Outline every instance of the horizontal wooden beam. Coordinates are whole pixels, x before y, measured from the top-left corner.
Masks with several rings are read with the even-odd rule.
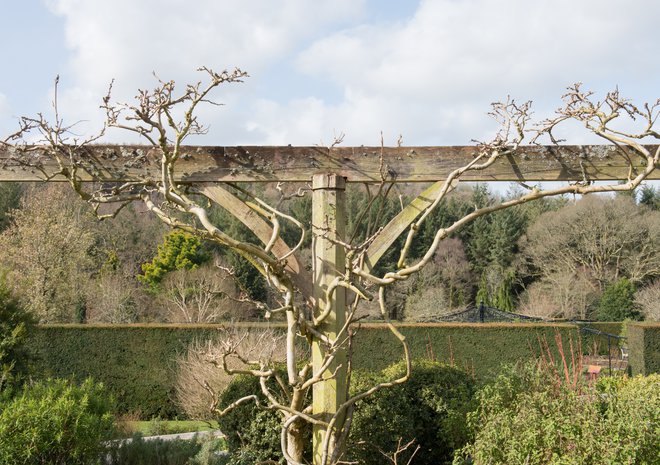
[[[183,156],[176,166],[177,178],[184,182],[210,182],[269,181],[308,182],[316,173],[334,173],[346,177],[349,182],[379,182],[382,176],[402,182],[427,182],[443,179],[453,170],[468,163],[477,154],[477,147],[471,146],[404,147],[313,147],[267,146],[221,147],[190,146],[183,149]],[[583,145],[579,146],[526,146],[519,149],[515,154],[501,159],[486,170],[468,172],[461,179],[469,181],[563,181],[628,179],[631,159],[635,169],[640,169],[641,158],[628,150],[609,145]],[[147,146],[125,145],[92,145],[82,148],[85,172],[80,174],[83,180],[126,181],[159,177],[160,150]],[[16,163],[16,148],[0,146],[0,181],[38,181],[44,179],[44,175],[56,172],[57,168],[40,149],[19,156],[29,157],[30,163],[40,165],[43,171]],[[648,179],[660,179],[660,170],[656,170]],[[646,147],[657,151],[658,145]]]

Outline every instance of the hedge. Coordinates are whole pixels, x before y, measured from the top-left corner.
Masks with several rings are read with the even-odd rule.
[[[648,375],[652,373],[660,373],[660,323],[656,322],[650,322],[646,323],[628,323],[627,330],[628,334],[629,362],[629,368],[633,375]]]
[[[118,411],[122,413],[135,413],[146,419],[155,417],[174,418],[180,413],[173,403],[175,372],[175,356],[180,353],[196,338],[209,339],[217,328],[162,326],[132,326],[56,325],[36,327],[28,344],[34,359],[30,370],[32,378],[42,379],[49,377],[71,377],[79,381],[89,377],[102,382],[115,399]]]
[[[175,357],[184,352],[192,341],[212,338],[218,334],[219,325],[49,325],[37,327],[28,344],[33,356],[31,375],[34,380],[52,377],[73,378],[80,381],[88,377],[101,381],[116,399],[118,411],[124,413],[137,413],[143,418],[171,418],[184,416],[173,403],[176,372]],[[567,354],[569,337],[575,342],[578,328],[568,325],[508,323],[504,324],[402,324],[398,326],[407,337],[413,358],[429,358],[454,364],[473,374],[477,380],[484,380],[496,373],[502,364],[513,363],[535,356],[539,351],[539,338],[546,338],[552,347],[556,332],[561,332]],[[365,324],[358,330],[354,347],[354,366],[359,369],[379,371],[402,358],[402,351],[400,345],[383,324]],[[241,326],[254,328],[279,327],[283,326],[250,323]]]
[[[414,359],[431,359],[455,365],[468,371],[478,380],[485,380],[497,374],[501,365],[515,363],[538,355],[540,348],[539,339],[546,339],[553,348],[555,335],[558,330],[562,335],[566,352],[568,356],[570,334],[575,346],[577,342],[577,330],[574,326],[563,325],[513,323],[470,324],[454,323],[445,324],[401,324],[396,326],[405,335]],[[383,324],[368,324],[363,326],[356,336],[354,362],[355,368],[379,371],[401,359],[402,347]]]
[[[608,355],[608,340],[607,336],[581,332],[582,342],[582,347],[584,355]],[[579,326],[600,331],[600,332],[617,336],[621,336],[624,330],[625,322],[587,322],[578,324]],[[617,349],[623,344],[626,344],[622,340],[612,338],[610,342],[612,348]]]

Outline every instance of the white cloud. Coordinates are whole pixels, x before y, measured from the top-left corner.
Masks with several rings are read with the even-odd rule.
[[[348,143],[373,143],[382,129],[394,139],[400,131],[410,144],[462,144],[488,137],[493,126],[484,116],[491,102],[511,95],[519,100],[534,99],[536,111],[546,115],[561,104],[559,98],[565,87],[579,80],[601,92],[620,86],[624,94],[647,100],[657,98],[657,77],[660,64],[654,59],[660,42],[655,33],[655,19],[660,16],[660,3],[632,0],[624,6],[616,0],[560,0],[533,2],[514,0],[495,2],[484,0],[429,0],[421,2],[413,18],[399,24],[367,25],[338,32],[318,40],[300,54],[297,61],[300,71],[338,87],[344,93],[340,102],[318,102],[301,109],[301,101],[279,106],[260,103],[251,125],[294,127],[303,116],[307,121],[306,126],[346,131]],[[301,139],[315,139],[319,135],[312,132],[299,134]]]
[[[635,63],[641,65],[656,48],[658,41],[650,29],[660,11],[660,6],[639,0],[627,2],[625,10],[616,10],[621,4],[616,0],[583,1],[561,0],[534,2],[515,0],[492,2],[485,0],[460,1],[440,0],[422,2],[414,17],[398,27],[375,26],[346,31],[319,40],[299,57],[300,68],[308,72],[331,77],[341,85],[351,84],[383,93],[390,92],[410,98],[440,98],[449,102],[499,97],[502,90],[515,91],[533,91],[554,84],[571,84],[577,73],[585,79],[609,80],[633,72],[628,66]]]
[[[204,65],[218,68],[238,66],[250,70],[259,69],[279,59],[297,45],[298,41],[312,36],[329,25],[346,19],[360,12],[362,2],[349,0],[310,2],[303,0],[260,0],[247,3],[241,0],[216,1],[212,0],[189,1],[185,0],[116,0],[109,2],[78,0],[52,0],[50,4],[54,12],[65,17],[67,42],[75,54],[72,62],[77,79],[83,82],[96,82],[100,76],[107,78],[141,77],[147,72],[189,73],[191,69]]]
[[[287,59],[303,43],[317,37],[331,28],[362,15],[364,0],[326,0],[311,2],[304,0],[259,0],[248,2],[241,0],[226,0],[221,2],[213,0],[124,0],[102,1],[74,0],[50,0],[49,7],[54,13],[65,18],[66,40],[71,51],[70,72],[62,81],[61,104],[66,113],[81,119],[100,121],[99,112],[94,112],[111,78],[116,80],[115,95],[122,100],[129,99],[138,87],[151,87],[156,82],[149,77],[154,70],[162,79],[173,79],[180,83],[193,82],[201,78],[194,71],[203,64],[218,70],[238,66],[254,75],[265,75],[269,67]],[[230,91],[224,100],[231,100],[233,93],[247,92],[239,89]]]
[[[660,16],[660,2],[600,0],[544,0],[533,2],[522,0],[421,0],[414,15],[396,22],[368,22],[366,0],[253,0],[199,1],[173,0],[50,0],[50,9],[65,18],[67,43],[71,50],[70,71],[62,78],[61,104],[68,117],[92,121],[90,127],[98,126],[102,116],[96,109],[109,79],[116,78],[115,96],[127,101],[138,87],[152,86],[151,72],[182,83],[200,78],[192,70],[203,64],[217,68],[238,65],[253,75],[246,84],[224,88],[217,94],[226,107],[202,109],[201,119],[211,123],[210,136],[197,142],[209,144],[313,144],[330,141],[335,133],[346,132],[346,144],[378,144],[380,131],[384,131],[386,143],[394,143],[401,132],[406,144],[463,144],[490,137],[495,125],[485,116],[491,102],[511,95],[520,100],[534,99],[538,113],[546,114],[558,106],[563,88],[579,79],[600,92],[619,84],[623,93],[637,99],[657,98],[657,79],[660,63],[653,59],[660,45],[654,21]],[[583,142],[571,128],[572,141]],[[119,135],[110,138],[119,142],[126,137]]]

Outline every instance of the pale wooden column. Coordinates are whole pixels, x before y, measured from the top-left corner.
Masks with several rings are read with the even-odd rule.
[[[317,317],[326,304],[326,291],[329,285],[345,268],[345,249],[332,240],[344,240],[346,224],[345,179],[337,174],[318,174],[313,176],[312,214],[314,294],[318,305],[314,310]],[[313,389],[313,412],[329,420],[346,398],[346,351],[345,347],[339,351],[334,362],[323,375],[328,379],[315,385]],[[344,288],[338,287],[332,300],[333,310],[318,329],[332,341],[344,324],[346,316],[346,296]],[[313,434],[314,450],[313,464],[319,464],[321,460],[322,446],[326,433],[325,429],[315,425]],[[323,345],[315,340],[312,345],[312,357],[314,373],[318,372],[323,362],[325,351]]]

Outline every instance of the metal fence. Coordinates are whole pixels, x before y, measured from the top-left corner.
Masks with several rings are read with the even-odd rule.
[[[555,322],[558,320],[545,320],[541,318],[532,317],[524,315],[505,311],[482,304],[477,307],[471,307],[464,310],[448,314],[438,315],[425,318],[421,322],[454,322],[477,323],[502,322],[529,321],[536,321],[540,322],[547,321],[551,321]]]

